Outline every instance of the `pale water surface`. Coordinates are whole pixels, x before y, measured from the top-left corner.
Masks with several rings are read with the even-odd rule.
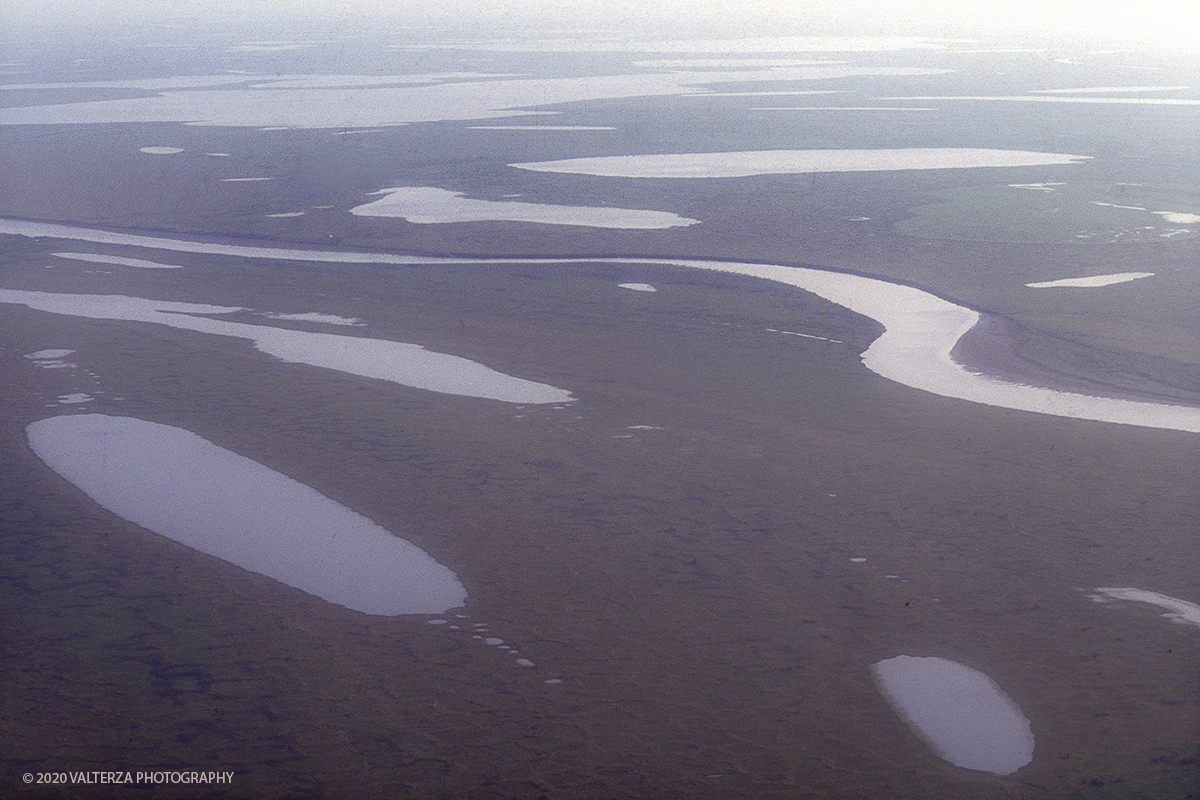
[[[380,199],[350,209],[351,213],[362,216],[399,217],[413,223],[431,224],[481,221],[508,221],[625,229],[661,229],[699,224],[698,220],[686,218],[668,212],[602,207],[578,207],[526,202],[494,201],[467,198],[463,194],[433,187],[401,187],[384,189],[371,194],[382,195]]]
[[[224,315],[246,309],[164,301],[115,295],[77,295],[0,289],[0,303],[15,303],[45,312],[94,319],[146,322],[199,332],[251,340],[257,350],[290,363],[300,363],[430,391],[523,404],[560,403],[574,400],[569,391],[507,375],[461,357],[430,351],[418,345],[370,338],[292,330],[266,325],[254,325],[211,319],[209,315]]]
[[[772,67],[824,65],[840,65],[848,62],[837,60],[809,60],[774,58],[755,58],[739,56],[719,59],[680,58],[631,61],[631,66],[650,68],[689,69],[742,69]]]
[[[1091,157],[1065,154],[971,148],[903,148],[899,149],[819,150],[785,150],[612,156],[511,164],[513,167],[536,171],[627,178],[722,178],[761,175],[807,173],[1034,166],[1079,163]]]
[[[41,361],[48,360],[52,361],[62,359],[76,351],[67,349],[47,349],[24,355],[25,358]]]
[[[91,414],[52,417],[30,424],[26,430],[31,448],[48,466],[116,515],[195,549],[345,607],[370,615],[437,614],[462,605],[468,594],[454,573],[416,546],[291,478],[218,446],[186,430],[137,419]]]
[[[1064,89],[1052,89],[1032,90],[1036,94],[1070,94],[1093,93],[1124,93],[1170,91],[1180,91],[1192,88],[1186,85],[1179,86],[1126,86],[1122,87],[1106,86],[1088,87]]]
[[[138,268],[151,269],[181,269],[178,265],[163,264],[139,259],[97,254],[60,252],[52,254],[58,257],[86,261],[94,263],[113,264]]]
[[[1200,408],[1093,396],[1021,384],[969,371],[950,356],[960,339],[980,321],[980,314],[919,289],[859,275],[797,267],[688,260],[648,259],[640,263],[667,263],[758,277],[801,288],[879,322],[886,330],[862,355],[863,364],[877,374],[908,386],[943,396],[999,407],[1074,418],[1200,433]],[[619,263],[639,263],[633,259],[612,259]]]
[[[482,126],[466,126],[468,130],[494,130],[517,131],[616,131],[616,127],[608,126],[555,125],[484,125]]]
[[[1004,775],[1013,773],[1032,760],[1035,741],[1029,722],[1015,702],[987,675],[948,659],[902,655],[876,662],[871,669],[878,686],[895,710],[938,756],[960,767]]]
[[[282,260],[337,263],[369,263],[386,264],[445,263],[447,259],[364,252],[313,250],[297,248],[230,244],[148,236],[49,223],[4,218],[0,218],[0,233],[26,236],[72,239],[99,243],[196,253]]]
[[[1016,95],[1014,96],[900,96],[884,98],[889,100],[932,101],[936,100],[953,101],[977,101],[1055,103],[1099,104],[1166,106],[1200,106],[1200,99],[1172,98],[1155,97],[1151,98],[1058,95]]]
[[[1152,591],[1130,588],[1101,587],[1091,590],[1090,598],[1096,602],[1131,601],[1145,603],[1157,606],[1165,610],[1163,616],[1175,622],[1200,628],[1200,605]]]
[[[947,50],[946,40],[914,36],[789,36],[647,40],[621,40],[605,36],[592,39],[576,36],[571,38],[553,38],[518,40],[479,39],[457,40],[426,45],[392,45],[396,49],[412,50],[453,48],[511,52],[643,52],[650,53],[745,54],[817,52],[839,54],[854,52],[880,52],[917,49]]]
[[[323,324],[350,326],[362,326],[366,324],[360,319],[345,317],[338,315],[315,312],[290,313],[259,312],[262,316],[273,319],[312,322]]]
[[[881,111],[892,112],[928,112],[936,110],[929,107],[889,106],[805,106],[801,107],[751,107],[750,111],[794,111],[799,112],[822,111],[840,111],[877,112]]]
[[[1176,224],[1193,224],[1200,223],[1200,214],[1182,212],[1162,211],[1155,211],[1151,213],[1161,216],[1167,221]]]
[[[835,65],[802,65],[753,69],[663,72],[653,71],[582,77],[550,78],[483,76],[478,80],[400,85],[383,75],[375,85],[360,84],[361,76],[307,76],[301,87],[246,84],[247,76],[215,76],[157,80],[158,92],[153,96],[46,105],[12,106],[0,118],[0,125],[154,123],[250,127],[266,130],[305,128],[373,128],[424,122],[491,119],[541,114],[530,108],[559,104],[685,94],[698,85],[734,81],[791,81],[826,80],[864,76],[907,76],[944,74],[947,70],[895,67],[854,67]],[[65,86],[83,89],[80,83]]]
[[[1130,272],[1113,274],[1061,279],[1041,282],[1028,283],[1024,286],[1035,288],[1070,287],[1100,287],[1122,283],[1153,276],[1155,273],[1143,272]]]

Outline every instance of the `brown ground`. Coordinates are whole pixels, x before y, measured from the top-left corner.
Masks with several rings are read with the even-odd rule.
[[[236,770],[234,789],[212,796],[376,796],[426,798],[1163,797],[1196,790],[1200,638],[1145,608],[1102,607],[1085,600],[1078,587],[1135,586],[1189,599],[1200,596],[1191,554],[1199,510],[1195,436],[1027,415],[928,396],[873,376],[856,359],[877,332],[872,324],[805,294],[730,276],[602,265],[403,268],[320,267],[181,255],[186,271],[85,273],[89,265],[46,258],[63,244],[48,242],[9,255],[5,286],[123,293],[290,312],[314,310],[368,318],[366,333],[418,342],[572,390],[579,402],[555,410],[436,395],[275,361],[241,343],[152,326],[73,320],[6,305],[0,318],[4,551],[4,791],[22,797],[107,796],[103,790],[28,790],[16,782],[23,771],[168,768]],[[465,611],[538,664],[530,670],[466,637],[412,618],[374,618],[347,611],[172,543],[101,511],[29,454],[22,428],[35,418],[76,410],[131,415],[186,428],[308,484],[410,539],[456,570],[472,594]],[[1035,762],[1011,777],[958,770],[931,755],[886,706],[868,677],[871,662],[900,653],[948,656],[993,675],[1031,716],[1038,739]],[[49,347],[75,349],[74,361],[99,377],[37,369],[20,355]],[[87,406],[47,408],[48,398],[79,389],[99,398]],[[795,329],[844,341],[844,346],[765,332]],[[616,290],[627,279],[657,284],[655,295]],[[141,789],[144,796],[196,797],[194,790]]]
[[[1147,607],[1095,605],[1079,588],[1126,585],[1200,601],[1195,541],[1200,509],[1200,437],[1031,415],[930,396],[871,375],[857,360],[878,326],[801,292],[749,279],[663,267],[497,265],[381,268],[289,264],[172,253],[185,270],[155,272],[56,260],[47,253],[90,250],[165,261],[162,252],[0,238],[0,286],[70,292],[106,292],[288,312],[318,311],[368,319],[360,333],[414,342],[573,391],[579,401],[559,410],[443,396],[274,361],[244,343],[146,325],[85,321],[0,305],[0,681],[0,794],[18,797],[197,797],[193,788],[26,788],[22,772],[150,768],[236,770],[228,797],[568,798],[1169,798],[1200,794],[1200,637]],[[476,137],[442,126],[396,128],[375,139],[173,126],[0,127],[0,214],[143,229],[439,253],[516,254],[660,254],[818,264],[911,282],[998,316],[1007,333],[987,357],[1123,391],[1194,400],[1200,389],[1200,332],[1195,325],[1194,244],[1029,246],[905,239],[889,232],[910,207],[964,181],[1045,181],[1043,170],[686,182],[591,181],[507,170],[503,163],[549,157],[481,156]],[[24,425],[48,415],[79,411],[130,415],[185,428],[302,481],[411,540],[457,571],[470,593],[466,618],[519,646],[536,669],[421,618],[367,618],[184,548],[106,513],[43,466],[26,447]],[[934,757],[890,710],[870,681],[869,664],[900,653],[949,657],[991,674],[1027,712],[1038,738],[1034,762],[1008,778],[960,770]],[[345,214],[370,191],[402,184],[526,192],[530,201],[670,210],[705,224],[652,233],[509,224],[422,226]],[[1035,278],[1132,270],[1157,271],[1162,280],[1069,296],[1022,288]],[[39,370],[21,355],[45,348],[75,349],[76,371]],[[153,159],[136,152],[147,143],[188,147],[187,153]],[[81,390],[98,398],[82,406],[56,406],[53,397]],[[617,290],[624,280],[657,284],[654,295]],[[844,345],[766,332],[767,328],[807,332]],[[246,175],[276,175],[275,183],[220,183]],[[302,218],[265,217],[308,208]]]

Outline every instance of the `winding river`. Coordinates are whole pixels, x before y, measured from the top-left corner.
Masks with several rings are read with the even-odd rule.
[[[807,291],[880,323],[886,330],[862,355],[863,364],[875,373],[909,387],[947,397],[998,407],[1063,417],[1200,433],[1200,408],[1145,399],[1114,398],[1027,384],[969,369],[954,359],[954,348],[980,326],[981,314],[920,289],[862,275],[814,268],[689,258],[647,257],[585,257],[591,263],[670,265],[761,278]],[[0,233],[69,239],[167,250],[233,255],[266,259],[350,263],[511,263],[516,257],[435,257],[237,244],[145,236],[97,229],[0,218]],[[579,257],[561,258],[520,258],[524,263],[570,263],[584,259]],[[9,292],[0,302],[23,302],[16,293]],[[56,310],[52,313],[73,313],[68,310]]]

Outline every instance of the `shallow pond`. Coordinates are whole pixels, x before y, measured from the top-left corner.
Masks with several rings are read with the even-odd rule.
[[[95,319],[147,322],[188,330],[251,340],[257,350],[290,363],[300,363],[435,392],[524,404],[569,402],[574,398],[565,390],[498,372],[469,359],[427,350],[417,344],[225,321],[210,318],[245,310],[239,308],[181,303],[115,295],[77,295],[0,289],[0,303],[14,303],[45,312]],[[322,319],[323,315],[301,315],[302,320],[345,325],[344,318]]]
[[[985,674],[948,659],[902,655],[875,663],[871,671],[881,691],[904,721],[923,739],[938,756],[958,766],[1003,775],[1011,773],[1033,760],[1034,738],[1029,721],[1014,702]]]
[[[281,473],[215,445],[189,431],[139,419],[91,414],[50,417],[30,424],[26,430],[31,448],[47,465],[113,513],[182,544],[350,609],[376,615],[436,614],[461,606],[468,594],[454,573],[416,546],[396,536],[362,516]]]
[[[579,207],[527,202],[495,201],[467,198],[463,194],[433,187],[402,187],[384,189],[372,194],[383,195],[379,199],[350,209],[351,213],[362,216],[402,218],[414,223],[427,224],[481,221],[508,221],[623,229],[660,229],[693,225],[700,221],[661,211],[604,207]]]

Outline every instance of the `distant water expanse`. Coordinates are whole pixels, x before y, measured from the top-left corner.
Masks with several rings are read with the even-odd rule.
[[[761,175],[824,172],[844,172],[1036,166],[1081,163],[1090,156],[1023,151],[972,148],[893,148],[889,149],[821,150],[786,150],[610,156],[512,164],[516,168],[536,171],[630,178],[723,178]]]
[[[517,41],[452,40],[434,45],[396,45],[397,49],[439,49],[447,47],[512,52],[601,52],[731,54],[791,53],[836,53],[881,52],[920,49],[945,49],[945,40],[923,36],[851,36],[845,35],[815,36],[777,35],[733,38],[688,38],[652,39],[635,41],[601,37],[591,39],[584,37],[560,38],[551,37]]]
[[[329,75],[290,76],[287,83],[277,85],[271,75],[199,76],[86,84],[0,85],[0,90],[67,87],[104,89],[135,88],[157,91],[153,96],[113,99],[99,92],[93,101],[5,108],[0,125],[175,122],[191,125],[252,127],[267,131],[297,128],[373,128],[427,122],[524,117],[549,113],[528,109],[555,104],[690,94],[700,85],[716,82],[793,81],[827,80],[863,76],[913,76],[945,74],[943,69],[805,64],[746,70],[740,69],[626,73],[579,77],[538,77],[459,73],[435,75],[409,82],[392,76],[370,77]]]
[[[483,126],[466,126],[470,130],[528,131],[538,132],[543,131],[561,132],[580,131],[614,131],[618,129],[612,126],[587,126],[565,125],[485,125]]]
[[[190,547],[353,610],[382,615],[439,613],[461,606],[468,595],[455,574],[419,548],[303,484],[182,429],[133,418],[90,414],[52,417],[28,425],[27,434],[31,448],[50,467],[113,513]]]
[[[1156,106],[1174,106],[1191,107],[1200,106],[1200,99],[1184,98],[1168,98],[1158,97],[1152,98],[1079,96],[1061,95],[977,96],[907,96],[885,98],[891,100],[928,101],[978,101],[1003,102],[1058,103]]]

